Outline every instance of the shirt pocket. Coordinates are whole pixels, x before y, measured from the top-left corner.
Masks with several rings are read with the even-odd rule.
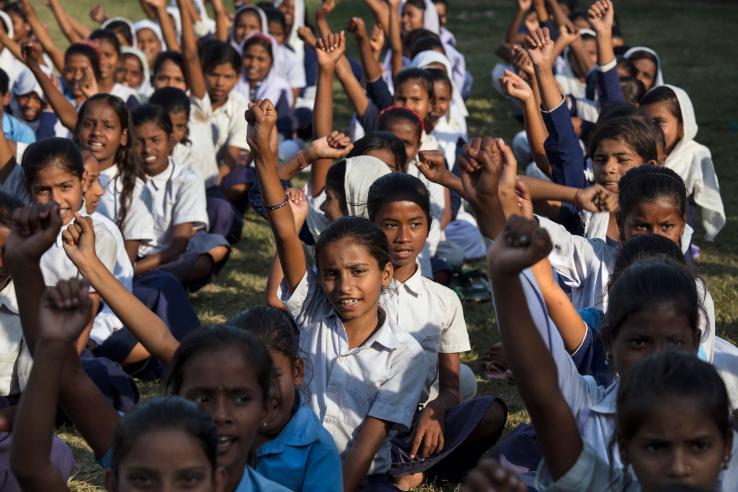
[[[343,397],[344,419],[348,421],[358,418],[359,421],[364,420],[368,414],[375,400],[381,386],[381,382],[370,380],[364,380],[353,378],[346,384],[346,391]]]

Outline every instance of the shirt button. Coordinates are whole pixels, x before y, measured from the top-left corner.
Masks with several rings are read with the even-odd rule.
[[[335,423],[335,419],[333,417],[327,416],[324,420],[326,424],[331,424]]]

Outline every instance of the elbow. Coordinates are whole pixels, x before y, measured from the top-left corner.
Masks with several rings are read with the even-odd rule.
[[[266,297],[266,301],[268,306],[272,307],[281,311],[287,312],[286,307],[279,297],[273,292],[269,292]]]

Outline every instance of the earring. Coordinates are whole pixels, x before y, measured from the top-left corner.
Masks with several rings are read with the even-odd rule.
[[[268,422],[266,419],[262,424],[262,431],[266,431],[268,427]]]
[[[729,467],[731,459],[731,457],[730,455],[726,455],[723,461],[723,462],[722,466],[723,470],[727,470]]]
[[[605,360],[604,361],[605,365],[609,365],[611,360],[612,360],[612,356],[610,352],[606,352]]]

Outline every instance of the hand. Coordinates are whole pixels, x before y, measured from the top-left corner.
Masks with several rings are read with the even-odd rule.
[[[23,60],[30,70],[34,71],[40,69],[40,66],[43,59],[43,53],[40,44],[35,41],[27,41],[22,44],[21,49]]]
[[[143,0],[144,4],[148,5],[157,10],[165,10],[167,4],[166,0]]]
[[[418,160],[416,165],[418,169],[429,181],[443,185],[444,179],[449,171],[446,162],[443,152],[439,150],[427,150],[418,152]]]
[[[85,66],[83,78],[79,81],[80,87],[84,97],[88,99],[93,96],[99,92],[99,88],[92,68],[88,65],[89,66]]]
[[[522,481],[516,477],[514,473],[497,462],[491,459],[487,459],[479,462],[477,466],[468,473],[460,492],[525,492],[528,490],[526,485]]]
[[[286,191],[287,198],[289,199],[289,205],[292,211],[296,230],[299,231],[302,227],[306,219],[309,212],[309,208],[307,200],[306,201],[304,190],[300,188],[288,188]]]
[[[95,247],[95,234],[92,219],[88,217],[83,217],[80,213],[75,213],[75,222],[69,225],[62,233],[62,237],[63,247],[67,255],[74,264],[79,268],[87,261],[98,258]]]
[[[530,193],[528,187],[519,177],[516,181],[516,186],[515,191],[518,198],[518,203],[520,210],[520,215],[528,219],[533,219],[534,215],[534,210]]]
[[[523,103],[531,100],[535,97],[533,91],[526,81],[516,74],[508,70],[504,70],[504,76],[499,80],[507,95]]]
[[[513,63],[516,69],[526,74],[531,81],[535,75],[534,67],[526,50],[516,45],[513,49],[514,54]]]
[[[316,12],[316,18],[325,19],[335,8],[336,4],[336,0],[323,0],[320,6]]]
[[[103,5],[100,2],[91,8],[89,12],[89,16],[92,21],[98,24],[102,24],[107,18],[105,14]]]
[[[590,8],[587,13],[587,17],[590,25],[597,34],[611,35],[614,22],[614,7],[611,0],[597,0]]]
[[[578,29],[572,24],[566,24],[559,26],[559,36],[555,43],[565,46],[569,46],[579,39],[580,35]]]
[[[599,185],[596,185],[588,188],[579,190],[576,196],[574,205],[582,209],[593,213],[604,212],[616,212],[619,208],[619,198],[617,193],[611,192]]]
[[[520,11],[526,11],[526,12],[531,8],[532,4],[532,0],[518,0],[518,6]]]
[[[486,210],[497,205],[498,183],[503,163],[499,148],[494,139],[490,137],[484,137],[484,139],[475,138],[465,147],[465,151],[459,160],[462,171],[461,179],[466,199],[478,210]]]
[[[534,66],[540,65],[552,68],[554,60],[554,43],[551,39],[549,29],[544,27],[531,32],[526,37],[527,51]]]
[[[277,113],[272,103],[269,99],[262,99],[249,104],[249,108],[244,115],[248,125],[247,134],[247,141],[253,153],[257,156],[265,157],[274,153],[270,146],[271,136],[276,123]]]
[[[540,227],[536,219],[528,219],[515,215],[508,220],[503,230],[496,239],[488,254],[490,276],[494,282],[494,277],[517,275],[522,271],[546,257],[552,248],[552,242],[546,230]]]
[[[311,162],[318,159],[340,159],[349,153],[352,149],[353,145],[349,137],[341,132],[333,131],[328,136],[317,139],[312,142],[307,152]]]
[[[516,188],[518,180],[517,171],[517,163],[511,149],[500,138],[496,143],[499,150],[502,156],[501,165],[501,170],[498,183],[498,195],[503,212],[506,217],[520,214],[520,204],[516,192]]]
[[[366,26],[362,18],[358,17],[352,17],[349,22],[346,29],[354,34],[359,41],[368,39],[368,36]]]
[[[385,41],[385,34],[383,29],[378,25],[374,25],[370,37],[369,42],[373,53],[378,60],[381,52],[384,47]]]
[[[430,402],[421,412],[415,427],[412,437],[412,443],[410,451],[410,457],[415,458],[422,446],[421,458],[426,459],[433,454],[440,453],[444,447],[444,416],[434,405],[435,402]]]
[[[39,317],[39,321],[41,328],[41,338],[47,341],[67,343],[76,342],[91,318],[91,301],[89,295],[89,286],[86,281],[72,278],[68,280],[63,280],[53,287],[47,287],[41,298]]]
[[[22,264],[29,261],[38,264],[42,255],[54,244],[59,233],[62,223],[58,206],[55,202],[42,205],[37,204],[30,207],[16,210],[13,217],[13,226],[5,246],[5,264],[11,272],[15,266],[22,268]],[[22,270],[14,273],[22,275]]]
[[[340,33],[333,33],[318,40],[316,44],[316,52],[319,65],[323,67],[334,67],[340,59],[345,54],[345,34],[342,30]]]

